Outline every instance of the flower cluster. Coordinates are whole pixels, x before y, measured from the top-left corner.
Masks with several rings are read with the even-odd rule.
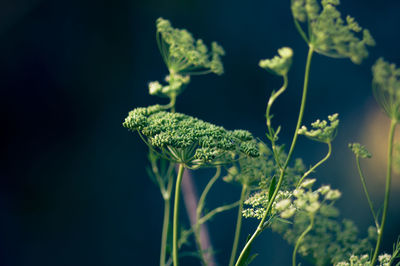
[[[339,114],[334,114],[327,117],[330,123],[330,125],[327,124],[329,123],[325,120],[320,121],[319,119],[311,124],[311,125],[313,129],[308,131],[307,127],[303,126],[299,129],[298,134],[303,135],[313,140],[321,142],[328,143],[332,141],[335,137],[337,133],[337,128],[339,124],[338,115]]]
[[[380,58],[376,62],[372,68],[373,78],[373,89],[374,95],[377,101],[391,119],[395,119],[398,123],[400,120],[400,68],[396,68],[396,64],[391,64]]]
[[[372,155],[366,148],[366,147],[358,143],[351,143],[348,145],[349,147],[357,157],[360,157],[364,159],[367,158],[371,158],[372,156]]]
[[[133,131],[138,131],[149,146],[156,150],[165,157],[172,161],[185,164],[188,168],[197,168],[201,166],[223,164],[234,160],[236,155],[243,154],[251,157],[255,157],[259,156],[258,148],[254,139],[250,132],[243,130],[238,130],[230,131],[190,116],[179,113],[172,113],[163,111],[161,106],[156,105],[145,108],[137,108],[130,112],[123,125],[127,128]]]
[[[259,65],[261,67],[265,69],[273,74],[280,76],[284,76],[287,75],[292,63],[293,52],[291,48],[287,47],[283,47],[283,48],[278,49],[278,55],[272,58],[273,59],[268,59],[260,60]]]
[[[307,22],[309,31],[307,42],[312,45],[316,52],[327,56],[341,58],[348,58],[353,62],[359,64],[362,60],[368,56],[367,46],[372,46],[376,43],[367,29],[362,30],[358,23],[351,16],[347,16],[346,20],[342,20],[340,12],[335,8],[339,4],[339,0],[322,0],[320,5],[317,0],[292,0],[291,9],[296,23],[300,23]],[[305,38],[304,31],[299,27]]]

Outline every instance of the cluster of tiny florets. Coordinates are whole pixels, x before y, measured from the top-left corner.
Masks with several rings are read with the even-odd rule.
[[[400,68],[396,68],[396,64],[390,64],[381,58],[377,60],[377,61],[372,68],[373,76],[373,89],[374,95],[377,101],[385,111],[390,118],[394,119],[398,122],[400,122]]]
[[[359,143],[351,143],[348,145],[349,147],[357,157],[366,158],[371,158],[372,156],[372,154],[367,150],[365,146],[364,146]]]
[[[123,125],[133,131],[137,131],[148,139],[146,142],[154,148],[157,148],[160,152],[173,161],[184,163],[189,167],[196,167],[205,164],[225,161],[229,159],[233,160],[235,154],[244,154],[248,156],[255,157],[259,155],[258,148],[252,134],[244,130],[229,131],[222,127],[211,124],[190,116],[179,113],[174,113],[163,111],[161,106],[157,105],[144,108],[137,108],[130,112]],[[226,156],[229,151],[230,156]]]
[[[221,62],[221,58],[225,53],[222,47],[215,42],[212,43],[210,52],[201,39],[195,40],[190,32],[184,29],[179,29],[173,28],[171,24],[167,19],[159,18],[156,23],[159,48],[165,62],[171,72],[184,74],[185,73],[190,73],[207,70],[219,75],[223,73],[223,66]]]
[[[321,120],[323,121],[318,120],[312,123],[311,125],[313,129],[309,130],[308,131],[307,127],[303,126],[299,129],[298,134],[303,135],[313,140],[327,143],[332,141],[335,137],[337,133],[337,128],[339,124],[338,114],[334,114],[327,117],[330,123],[330,125],[327,124],[329,123],[325,120]]]
[[[291,66],[292,62],[293,52],[291,48],[287,47],[285,47],[278,49],[278,55],[276,56],[271,59],[264,59],[259,62],[259,66],[276,75],[285,76],[288,72]]]
[[[292,0],[291,6],[293,15],[296,21],[301,22],[307,22],[309,26],[309,44],[313,46],[316,52],[333,57],[348,58],[355,63],[359,63],[368,56],[367,46],[372,46],[376,43],[367,29],[362,30],[358,23],[352,17],[348,16],[343,20],[340,13],[335,7],[339,4],[339,0],[322,0],[320,5],[317,0]]]

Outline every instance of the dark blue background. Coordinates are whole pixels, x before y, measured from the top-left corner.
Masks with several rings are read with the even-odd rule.
[[[257,66],[259,59],[273,56],[278,47],[291,46],[295,53],[288,91],[274,106],[275,123],[282,125],[281,143],[289,142],[297,118],[307,47],[294,29],[288,1],[248,1],[216,0],[190,1],[181,0],[159,1],[89,1],[3,0],[0,4],[0,115],[1,122],[0,201],[0,266],[51,265],[157,265],[158,261],[162,216],[162,200],[157,188],[147,177],[145,171],[147,149],[137,136],[124,129],[121,124],[130,109],[163,101],[147,94],[147,83],[152,80],[161,80],[167,73],[156,46],[154,21],[161,16],[171,20],[174,26],[187,29],[207,43],[216,40],[225,48],[225,74],[194,77],[189,87],[178,99],[177,110],[229,128],[245,128],[265,140],[264,111],[270,91],[280,86],[281,80],[268,74]],[[367,1],[348,1],[342,3],[340,10],[355,17],[361,25],[369,29],[378,43],[371,51],[370,56],[360,67],[347,60],[337,60],[315,55],[312,62],[310,90],[305,117],[306,124],[335,112],[341,113],[342,124],[332,158],[319,172],[320,183],[330,183],[344,192],[343,199],[338,202],[343,214],[359,223],[362,235],[371,220],[346,143],[357,139],[366,112],[376,107],[370,89],[370,67],[380,55],[400,65],[400,2],[395,0]],[[267,232],[256,242],[255,249],[261,253],[253,265],[289,265],[291,249],[279,236]],[[218,261],[226,266],[231,247],[236,213],[230,212],[215,219],[210,227]],[[391,253],[392,243],[400,232],[397,189],[394,193],[383,247]],[[303,157],[307,166],[322,157],[326,148],[301,138],[295,155]],[[216,187],[224,190],[210,197],[211,206],[234,201],[239,195],[239,188],[220,183]],[[210,172],[200,170],[196,179],[201,187],[206,181]],[[257,224],[246,220],[244,232],[251,233]],[[351,168],[350,176],[343,176],[344,168]],[[382,200],[381,191],[374,198]],[[194,262],[189,260],[182,264],[190,265]]]

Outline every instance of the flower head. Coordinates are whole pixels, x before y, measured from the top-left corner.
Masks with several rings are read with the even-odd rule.
[[[156,105],[145,108],[137,108],[130,112],[123,125],[130,130],[134,131],[138,131],[148,145],[166,158],[172,161],[185,164],[189,168],[196,168],[211,165],[216,165],[225,164],[237,160],[236,155],[244,155],[252,157],[259,156],[258,148],[252,134],[247,131],[241,130],[230,131],[190,116],[179,113],[172,113],[164,111],[161,106]]]
[[[266,59],[262,60],[259,62],[259,66],[276,75],[285,76],[288,72],[291,66],[292,62],[293,52],[291,48],[287,47],[285,47],[278,49],[278,55],[276,56],[271,59]]]

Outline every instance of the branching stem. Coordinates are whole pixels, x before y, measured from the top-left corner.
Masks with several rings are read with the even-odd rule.
[[[328,152],[325,157],[309,169],[300,179],[297,185],[297,189],[298,188],[304,179],[310,174],[318,167],[322,164],[330,157],[332,149],[330,140],[328,143],[327,141],[328,148]]]
[[[251,237],[247,242],[245,246],[242,250],[240,255],[236,263],[236,266],[241,265],[244,256],[254,240],[263,230],[265,228],[265,224],[266,220],[270,213],[272,206],[273,202],[274,202],[279,190],[282,183],[285,172],[290,160],[295,147],[298,135],[298,131],[301,125],[305,107],[310,69],[312,56],[314,50],[312,45],[309,45],[309,49],[306,64],[303,91],[300,109],[297,123],[292,142],[287,158],[280,172],[280,176],[277,184],[273,194],[267,206],[265,214],[261,220],[256,230]]]

